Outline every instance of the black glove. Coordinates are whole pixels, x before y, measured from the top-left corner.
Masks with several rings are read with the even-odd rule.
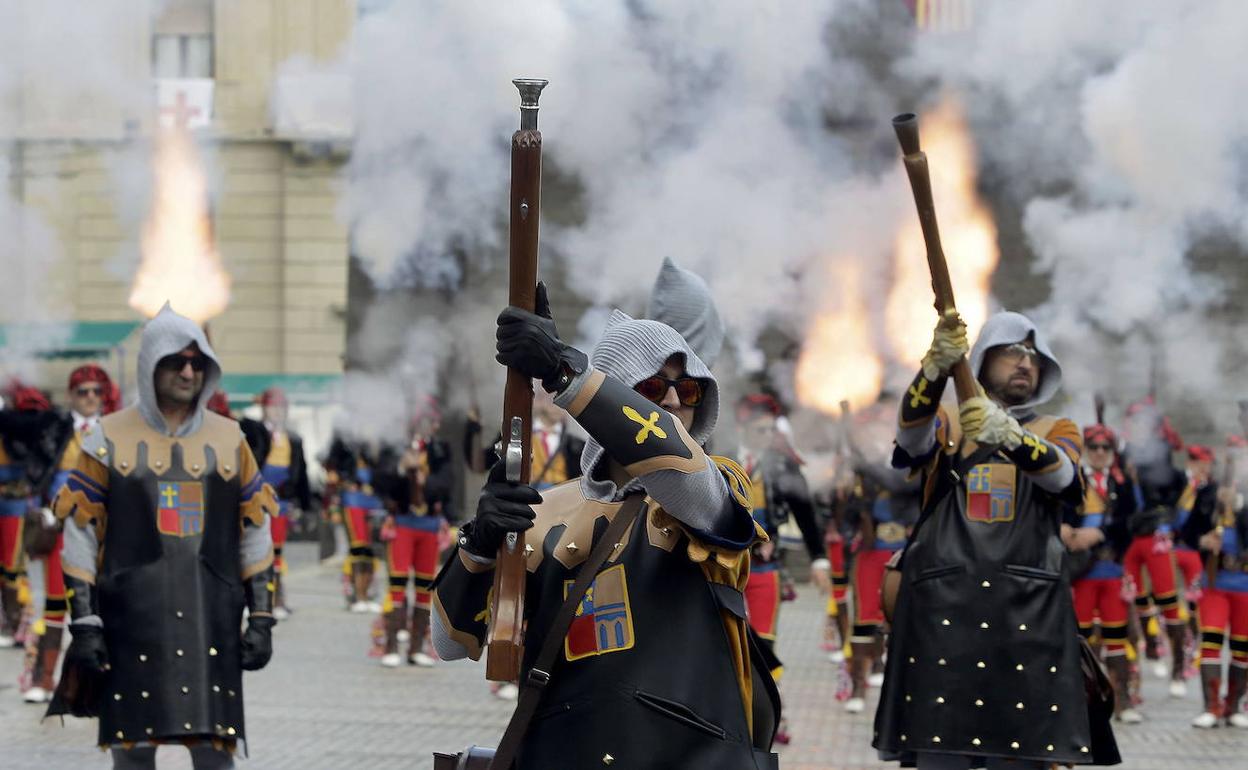
[[[532,527],[535,514],[531,506],[542,502],[541,495],[531,486],[507,482],[506,477],[505,463],[500,461],[492,467],[479,499],[475,518],[460,528],[460,545],[470,552],[479,556],[494,558],[509,532],[522,532]]]
[[[255,671],[264,668],[272,657],[272,645],[271,630],[276,622],[273,617],[265,615],[249,617],[247,627],[243,634],[241,644],[241,669],[248,671]]]
[[[108,669],[108,657],[102,627],[90,624],[71,623],[69,627],[72,637],[72,641],[65,654],[65,663],[95,674],[101,674]]]
[[[544,388],[549,392],[558,392],[570,383],[574,377],[584,372],[587,365],[585,353],[562,343],[551,315],[545,284],[539,282],[536,289],[535,312],[531,313],[513,306],[507,308],[498,316],[496,336],[497,361],[532,378],[541,380]]]

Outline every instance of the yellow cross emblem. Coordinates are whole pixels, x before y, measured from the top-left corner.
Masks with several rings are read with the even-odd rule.
[[[642,426],[635,438],[636,444],[640,445],[644,443],[651,434],[660,439],[666,439],[668,434],[657,424],[661,414],[655,410],[651,412],[648,419],[643,417],[632,406],[623,406],[623,412],[628,419]]]
[[[920,378],[917,382],[909,388],[908,392],[912,397],[910,401],[910,408],[913,409],[917,408],[921,405],[930,405],[931,401],[931,397],[924,394],[927,388],[928,382],[925,378]]]
[[[1031,459],[1033,462],[1038,460],[1042,455],[1047,454],[1048,446],[1038,439],[1030,435],[1023,435],[1023,443],[1032,448]]]

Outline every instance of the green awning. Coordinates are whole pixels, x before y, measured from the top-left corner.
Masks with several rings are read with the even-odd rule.
[[[62,323],[0,324],[0,348],[19,347],[30,350],[32,354],[44,358],[91,358],[106,357],[116,348],[140,325],[140,321],[78,321]]]
[[[228,373],[223,375],[220,388],[226,392],[231,408],[243,408],[253,403],[264,390],[274,385],[283,389],[292,403],[313,404],[326,403],[331,399],[337,386],[341,381],[342,374],[295,374],[287,373],[235,374]]]

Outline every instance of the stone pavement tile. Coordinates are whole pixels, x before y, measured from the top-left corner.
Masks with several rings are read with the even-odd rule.
[[[430,770],[433,749],[455,751],[473,743],[496,744],[513,707],[490,696],[481,664],[464,661],[441,663],[433,669],[384,669],[366,655],[373,616],[344,612],[337,567],[315,562],[315,543],[291,543],[286,549],[292,567],[286,586],[295,615],[275,629],[275,657],[266,670],[245,675],[245,701],[251,759],[240,761],[240,768],[319,770]],[[876,693],[872,691],[865,714],[850,716],[834,698],[838,671],[820,649],[823,603],[811,587],[801,587],[799,600],[782,605],[779,652],[787,668],[781,685],[794,743],[779,750],[783,770],[865,770],[896,766],[878,761],[870,745]],[[1213,770],[1247,766],[1248,731],[1217,730],[1200,733],[1187,723],[1200,707],[1195,685],[1186,699],[1167,699],[1164,681],[1150,676],[1146,683],[1145,723],[1117,730],[1129,770]],[[39,723],[42,708],[21,704],[14,686],[21,664],[20,652],[0,651],[0,770],[50,770],[110,767],[108,757],[93,746],[96,732],[94,720]],[[162,770],[180,770],[191,767],[186,752],[176,747],[161,748],[158,761]]]

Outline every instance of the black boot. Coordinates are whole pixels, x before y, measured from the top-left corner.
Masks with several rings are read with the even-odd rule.
[[[417,607],[412,610],[410,629],[410,643],[407,658],[407,664],[424,667],[431,667],[435,661],[423,651],[423,645],[429,629],[431,613],[429,609]]]
[[[1220,663],[1203,663],[1200,668],[1201,686],[1204,704],[1204,711],[1192,720],[1192,726],[1200,728],[1209,728],[1217,726],[1222,716],[1223,708],[1221,697],[1221,668]]]
[[[1248,715],[1242,711],[1242,701],[1248,686],[1248,669],[1236,665],[1233,661],[1229,669],[1227,695],[1224,707],[1224,714],[1228,725],[1240,728],[1248,728]]]

